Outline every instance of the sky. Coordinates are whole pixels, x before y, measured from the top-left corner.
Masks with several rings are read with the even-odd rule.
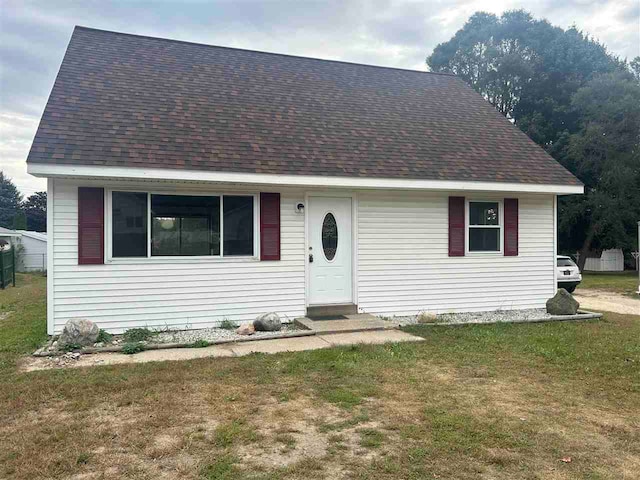
[[[499,14],[507,10],[524,8],[538,18],[544,18],[563,29],[574,25],[604,43],[612,53],[630,59],[640,54],[640,0],[541,0],[537,1],[493,0],[369,0],[314,1],[308,0],[145,0],[108,0],[58,1],[0,0],[0,167],[16,184],[25,197],[46,188],[46,181],[27,175],[25,161],[71,34],[75,25],[210,44],[426,71],[425,59],[438,44],[451,38],[474,12],[483,11]]]

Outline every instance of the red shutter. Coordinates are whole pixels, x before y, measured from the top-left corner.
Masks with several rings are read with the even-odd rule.
[[[280,193],[260,193],[260,260],[280,260]]]
[[[504,256],[518,256],[518,198],[504,198]]]
[[[465,252],[465,197],[449,197],[449,256],[464,256]]]
[[[78,187],[78,264],[104,264],[104,192],[103,188]]]

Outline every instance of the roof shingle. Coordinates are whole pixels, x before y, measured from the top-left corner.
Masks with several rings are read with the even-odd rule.
[[[138,36],[76,27],[42,118],[28,158],[29,163],[185,169],[251,173],[509,182],[579,186],[580,182],[464,83],[454,76],[281,55]]]

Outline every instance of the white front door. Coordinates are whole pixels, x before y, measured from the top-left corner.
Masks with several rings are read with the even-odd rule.
[[[308,301],[309,305],[318,305],[352,303],[352,202],[352,198],[322,197],[313,197],[309,197],[308,214],[309,237],[308,241],[309,283],[310,288]]]

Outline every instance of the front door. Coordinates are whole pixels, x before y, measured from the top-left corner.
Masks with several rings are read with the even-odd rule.
[[[308,241],[309,247],[308,257],[309,265],[309,297],[308,301],[310,305],[319,305],[352,303],[352,202],[352,198],[322,197],[310,197],[308,207],[309,237]]]

